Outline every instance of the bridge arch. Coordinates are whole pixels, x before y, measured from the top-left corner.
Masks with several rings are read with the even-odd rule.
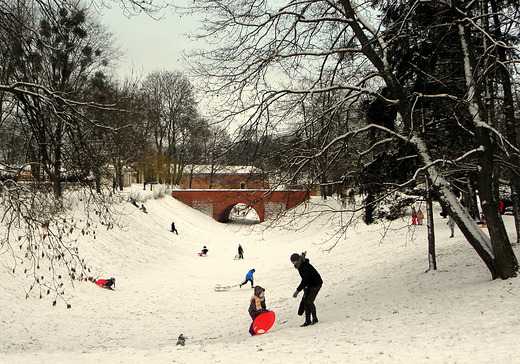
[[[260,219],[260,213],[259,208],[261,207],[256,204],[252,206],[242,201],[238,201],[240,202],[233,203],[228,206],[224,207],[220,213],[219,218],[218,216],[217,221],[222,222],[226,222],[230,221],[232,214],[233,216],[233,211],[235,207],[242,204],[245,205],[250,208],[255,212],[259,219]]]
[[[281,191],[259,190],[220,190],[212,189],[210,190],[172,190],[172,196],[185,204],[209,215],[219,222],[228,222],[231,210],[239,203],[243,203],[253,208],[256,212],[261,222],[265,221],[265,219],[275,215],[282,211],[288,210],[309,199],[310,195],[310,191],[297,191],[291,190]]]

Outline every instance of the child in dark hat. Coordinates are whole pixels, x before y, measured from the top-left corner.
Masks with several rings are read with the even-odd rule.
[[[250,305],[248,311],[253,321],[248,332],[252,335],[256,335],[253,329],[253,323],[256,317],[260,314],[267,311],[266,307],[265,298],[265,289],[260,286],[254,286],[254,293],[250,301]]]

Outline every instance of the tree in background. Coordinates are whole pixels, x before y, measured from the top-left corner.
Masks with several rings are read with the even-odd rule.
[[[3,175],[1,184],[2,236],[0,243],[5,265],[14,272],[21,272],[34,281],[26,292],[28,298],[33,292],[39,297],[55,294],[54,304],[63,297],[64,278],[69,277],[71,281],[87,279],[89,268],[79,253],[77,235],[95,233],[96,224],[101,223],[106,229],[116,226],[114,196],[96,193],[89,189],[89,182],[82,179],[92,165],[85,142],[90,130],[97,128],[96,122],[87,118],[84,109],[91,104],[82,99],[91,76],[105,66],[114,54],[110,46],[110,37],[102,26],[78,3],[21,1],[0,3],[0,53],[1,61],[0,106],[1,134],[4,139],[15,135],[18,141],[2,151],[3,162],[16,164],[8,167],[9,175]],[[63,186],[65,169],[87,188],[67,190],[65,200]],[[21,182],[19,178],[25,164],[31,166],[32,183]],[[70,209],[84,208],[84,217],[77,220],[68,215]],[[104,105],[90,105],[100,108]],[[49,177],[51,184],[44,180]]]
[[[75,166],[69,164],[69,141],[73,137],[75,124],[82,123],[82,117],[69,107],[66,99],[78,99],[81,92],[87,86],[89,77],[97,70],[106,65],[114,55],[111,49],[111,38],[97,20],[93,19],[85,8],[81,8],[79,3],[72,3],[60,6],[53,4],[32,7],[32,21],[23,25],[23,29],[30,29],[19,39],[20,45],[13,61],[13,71],[8,82],[23,82],[27,85],[37,85],[52,93],[55,102],[50,103],[35,92],[15,92],[16,106],[23,114],[26,122],[31,155],[35,158],[31,163],[33,176],[40,176],[44,171],[53,184],[55,196],[59,198],[62,193],[62,179],[61,172],[63,168],[74,169]]]

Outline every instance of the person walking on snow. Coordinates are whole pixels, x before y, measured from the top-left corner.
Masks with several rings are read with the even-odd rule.
[[[243,255],[243,251],[244,252],[242,247],[240,243],[238,246],[238,258],[240,259],[244,259]]]
[[[412,225],[416,225],[417,223],[417,212],[414,206],[412,206],[411,211]]]
[[[422,225],[422,221],[424,217],[422,210],[419,208],[417,212],[417,221],[418,225]]]
[[[248,309],[248,313],[249,313],[253,321],[249,329],[249,332],[252,336],[256,334],[253,329],[253,324],[256,317],[260,314],[267,311],[266,307],[265,298],[265,289],[260,286],[254,286],[254,293],[250,301],[250,305]]]
[[[171,224],[171,230],[172,234],[174,231],[178,236],[178,232],[175,226],[175,224],[173,221]]]
[[[454,236],[454,231],[455,223],[453,219],[450,214],[447,224],[450,230],[450,238],[453,238]]]
[[[240,288],[244,285],[249,281],[251,284],[251,288],[254,288],[254,281],[253,274],[255,273],[255,269],[250,269],[252,270],[249,270],[245,277],[245,279],[239,286]]]
[[[291,255],[290,259],[294,266],[298,271],[301,277],[301,282],[292,296],[296,299],[300,291],[304,290],[304,294],[302,298],[302,302],[306,320],[301,326],[304,327],[317,323],[318,321],[316,310],[314,302],[323,284],[322,278],[315,268],[311,265],[309,259],[306,259],[306,254],[305,252],[300,255],[296,253]]]

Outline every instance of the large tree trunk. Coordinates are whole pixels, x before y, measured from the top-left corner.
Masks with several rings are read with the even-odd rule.
[[[500,277],[497,267],[495,265],[495,257],[493,247],[487,234],[480,228],[469,214],[468,210],[462,205],[451,189],[449,184],[431,161],[427,148],[423,140],[415,136],[410,140],[415,146],[419,157],[425,166],[430,166],[426,171],[428,179],[431,181],[433,190],[439,199],[441,205],[453,219],[463,234],[484,262],[491,273],[493,279]]]
[[[493,192],[493,188],[495,180],[493,159],[494,155],[494,146],[490,136],[488,124],[482,119],[483,111],[478,84],[474,78],[475,63],[471,37],[468,27],[461,21],[458,26],[464,60],[466,84],[468,91],[467,101],[469,111],[475,127],[475,136],[477,147],[482,150],[478,153],[479,169],[477,177],[477,184],[482,208],[487,224],[494,254],[494,271],[493,278],[507,279],[516,276],[518,269],[518,262],[508,238],[506,230],[498,210],[497,199]]]
[[[506,130],[508,139],[512,144],[518,148],[517,134],[516,130],[517,126],[517,121],[515,116],[513,90],[510,75],[506,66],[507,62],[506,47],[498,44],[497,49],[497,53],[500,63],[496,66],[503,92],[503,99]],[[511,199],[513,207],[516,231],[516,243],[520,242],[520,186],[518,175],[515,170],[520,166],[519,158],[517,153],[511,153],[510,160],[512,166],[509,170],[508,176],[510,181],[511,195]],[[496,0],[490,0],[494,23],[494,31],[495,38],[500,40],[504,44],[508,44],[508,40],[504,36],[500,26],[499,7]]]

